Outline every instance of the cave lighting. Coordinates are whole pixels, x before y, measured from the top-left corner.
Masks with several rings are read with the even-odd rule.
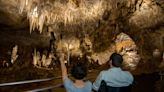
[[[138,53],[137,54],[137,49],[138,49],[135,43],[128,35],[124,33],[120,33],[119,36],[118,34],[115,41],[116,45],[116,52],[121,54],[122,55],[124,60],[123,65],[124,68],[127,69],[131,70],[135,70],[140,60],[140,57]]]

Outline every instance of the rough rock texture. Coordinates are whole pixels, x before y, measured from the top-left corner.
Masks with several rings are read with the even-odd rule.
[[[161,62],[161,57],[155,59],[152,54],[153,54],[154,49],[159,49],[162,53],[164,50],[164,1],[162,0],[90,0],[90,2],[87,0],[23,0],[0,0],[0,20],[1,32],[8,34],[6,37],[0,36],[1,41],[2,41],[1,45],[8,44],[7,42],[10,42],[14,44],[18,43],[24,46],[28,46],[37,47],[48,47],[50,38],[47,32],[54,32],[58,38],[62,38],[62,40],[68,40],[74,38],[79,41],[78,44],[82,41],[87,37],[91,43],[91,47],[88,47],[90,51],[84,47],[86,46],[78,47],[76,48],[81,48],[81,53],[86,53],[90,56],[94,57],[99,56],[101,57],[100,61],[105,62],[110,54],[102,55],[99,53],[109,53],[114,52],[113,45],[115,41],[118,34],[123,32],[130,36],[135,43],[138,49],[137,53],[141,56],[141,66],[146,65],[152,67],[152,71],[156,70],[158,65],[155,65]],[[30,30],[28,34],[27,29],[37,31],[43,32],[41,34],[38,32],[32,32],[30,37]],[[149,67],[141,68],[148,71]],[[18,33],[24,31],[23,35]],[[106,60],[102,60],[105,56]],[[67,10],[65,14],[62,13]],[[21,30],[19,32],[14,30]],[[97,3],[101,1],[103,3]],[[52,12],[53,9],[56,12]],[[110,47],[113,50],[109,50]],[[60,42],[60,39],[57,40]],[[9,31],[2,31],[7,30]]]

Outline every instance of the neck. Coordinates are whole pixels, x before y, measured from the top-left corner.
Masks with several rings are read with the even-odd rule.
[[[110,68],[113,68],[114,67],[111,63],[110,66]]]
[[[80,88],[84,87],[85,83],[83,80],[75,80],[75,81],[74,85],[78,88]]]
[[[82,80],[75,80],[75,83],[78,84],[85,82]]]
[[[121,67],[116,67],[112,65],[111,64],[110,68],[119,68]]]

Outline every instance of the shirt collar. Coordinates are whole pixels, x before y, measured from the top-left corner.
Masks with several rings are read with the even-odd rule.
[[[121,70],[121,68],[119,67],[113,67],[109,68],[109,70]]]

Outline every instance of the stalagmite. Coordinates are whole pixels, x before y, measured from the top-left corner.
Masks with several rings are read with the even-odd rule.
[[[160,57],[161,54],[159,49],[155,49],[153,52],[153,57]]]
[[[37,53],[35,48],[33,55],[33,65],[36,66],[38,61],[38,58]]]
[[[18,51],[18,46],[16,44],[14,48],[13,46],[11,57],[11,63],[14,64],[14,63],[18,57],[17,53]]]
[[[4,67],[8,67],[9,65],[7,61],[5,59],[2,63],[3,68]]]
[[[54,54],[53,53],[49,53],[49,55],[47,59],[46,58],[46,62],[44,66],[48,68],[52,63],[52,59],[54,58]]]
[[[47,53],[43,53],[41,57],[40,54],[40,53],[38,50],[37,52],[35,48],[34,50],[33,57],[33,63],[34,67],[41,69],[51,70],[50,69],[52,68],[48,67],[52,64],[52,60],[55,59],[54,53],[50,52],[49,54],[48,52],[48,58],[47,55],[46,57]]]
[[[42,66],[45,66],[46,62],[46,55],[44,54],[42,54],[41,61],[42,62]]]
[[[37,57],[36,55],[37,59],[37,66],[41,66],[42,65],[41,60],[41,56],[39,51],[37,51]]]

